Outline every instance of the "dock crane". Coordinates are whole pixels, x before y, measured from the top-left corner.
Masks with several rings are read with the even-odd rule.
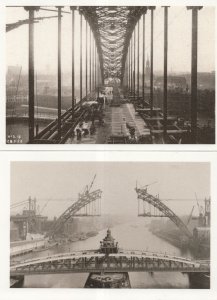
[[[193,206],[188,219],[186,225],[187,227],[189,223],[192,218],[192,216],[194,209],[195,206]]]
[[[199,205],[198,198],[197,199],[197,195],[195,192],[195,196],[197,204],[199,215],[203,213],[203,207]]]

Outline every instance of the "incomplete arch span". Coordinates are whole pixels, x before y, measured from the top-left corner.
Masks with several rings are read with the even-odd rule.
[[[72,216],[75,216],[77,212],[81,210],[81,208],[82,208],[94,201],[95,201],[102,198],[101,197],[102,191],[99,189],[89,193],[88,191],[83,193],[84,194],[79,195],[79,199],[64,211],[61,215],[56,221],[53,226],[50,232],[50,236],[52,236],[61,229],[64,224],[72,218]]]
[[[192,236],[191,232],[189,230],[185,224],[183,222],[173,211],[157,198],[153,196],[147,192],[147,188],[143,189],[136,188],[137,198],[148,203],[159,210],[160,211],[172,221],[187,237],[191,238]]]

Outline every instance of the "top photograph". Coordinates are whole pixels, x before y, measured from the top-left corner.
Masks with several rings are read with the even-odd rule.
[[[215,6],[210,6],[6,6],[6,45],[6,144],[168,144],[215,144]]]

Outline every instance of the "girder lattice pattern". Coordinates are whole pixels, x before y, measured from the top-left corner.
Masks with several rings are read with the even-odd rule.
[[[138,199],[140,199],[148,203],[159,210],[160,211],[167,217],[171,219],[171,221],[175,223],[180,230],[188,237],[191,238],[192,236],[191,232],[189,231],[187,227],[179,217],[169,208],[162,202],[157,198],[153,196],[147,192],[147,189],[142,189],[136,188],[137,195]]]
[[[102,76],[104,79],[111,78],[118,78],[122,81],[124,74],[124,69],[126,57],[131,36],[136,25],[138,21],[142,14],[146,12],[148,7],[144,6],[108,6],[110,7],[102,6],[89,6],[87,7],[83,6],[79,8],[80,10],[88,21],[93,31],[95,38],[98,50],[101,66]]]
[[[85,251],[59,254],[45,257],[42,257],[30,260],[11,266],[10,271],[11,276],[19,275],[36,274],[63,273],[101,272],[103,271],[112,272],[139,272],[137,271],[146,272],[158,271],[183,272],[209,272],[210,268],[210,261],[194,261],[185,258],[173,256],[169,256],[165,254],[138,251],[138,250],[133,251],[123,250],[121,253],[105,255],[100,253],[96,250],[87,250]]]
[[[102,191],[99,189],[92,192],[91,193],[87,191],[80,195],[78,200],[65,210],[65,212],[57,219],[52,228],[50,234],[51,236],[58,232],[65,223],[71,219],[71,217],[77,215],[75,214],[81,210],[81,208],[82,208],[94,201],[101,199]]]

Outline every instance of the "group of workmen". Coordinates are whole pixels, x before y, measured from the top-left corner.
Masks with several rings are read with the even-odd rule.
[[[91,105],[90,105],[88,114],[85,120],[80,122],[79,123],[75,129],[75,133],[77,137],[77,141],[80,141],[82,138],[83,137],[87,136],[88,134],[93,135],[95,132],[96,131],[95,122],[96,121],[98,120],[98,124],[99,126],[103,126],[104,122],[103,117],[104,115],[103,110],[105,107],[106,101],[106,97],[98,97],[96,103],[94,103]]]

